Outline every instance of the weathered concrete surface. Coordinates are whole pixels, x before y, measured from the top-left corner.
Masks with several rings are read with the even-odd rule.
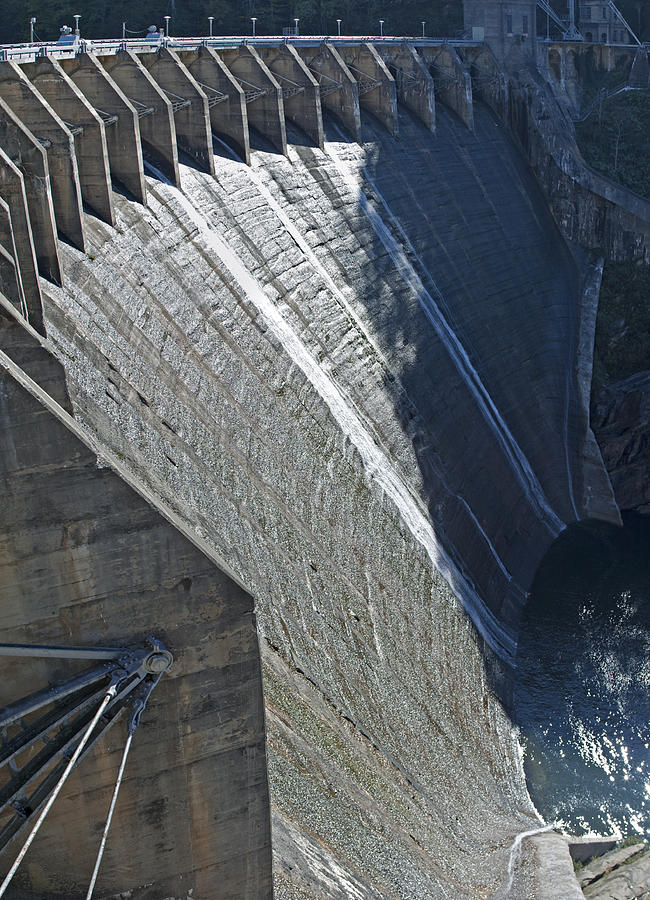
[[[232,141],[245,163],[250,164],[250,145],[246,99],[244,90],[215,51],[206,46],[198,49],[179,53],[180,57],[209,98],[211,128],[214,133]]]
[[[111,175],[116,179],[142,203],[146,203],[146,194],[139,123],[137,110],[92,54],[83,53],[71,58],[61,60],[61,66],[95,109],[111,123],[106,126],[105,133],[110,165]]]
[[[601,391],[594,401],[592,412],[593,426],[614,491],[619,508],[626,510],[635,510],[646,513],[650,512],[650,372],[642,372],[609,386]]]
[[[75,152],[84,202],[101,218],[109,224],[114,224],[109,163],[103,120],[57,62],[47,56],[21,66],[22,70],[56,113],[65,122],[75,138]]]
[[[112,56],[99,57],[100,62],[111,77],[138,111],[143,151],[147,152],[173,184],[180,185],[176,132],[172,104],[170,100],[142,64],[134,53],[124,50]]]
[[[93,221],[92,258],[62,247],[71,286],[47,289],[47,331],[66,372],[77,415],[147,488],[170,508],[254,594],[264,658],[271,795],[281,840],[276,849],[276,893],[279,898],[325,896],[474,897],[504,888],[513,836],[537,823],[527,799],[518,748],[496,694],[502,672],[467,616],[500,653],[511,653],[518,612],[541,556],[566,523],[587,515],[587,412],[575,373],[581,330],[583,280],[526,166],[495,119],[482,107],[475,109],[475,133],[442,108],[436,136],[404,111],[397,143],[368,116],[362,147],[343,140],[290,150],[290,158],[254,151],[252,167],[219,157],[215,180],[183,166],[184,193],[149,177],[147,210],[118,196],[118,230]],[[517,873],[522,897],[532,896],[533,867]],[[613,498],[604,495],[601,507],[617,520]]]
[[[0,146],[22,173],[25,187],[29,211],[29,216],[39,272],[57,284],[61,284],[61,274],[58,256],[58,245],[56,225],[46,151],[33,134],[13,112],[0,97]]]
[[[0,514],[0,584],[3,600],[0,616],[4,642],[121,645],[138,642],[152,631],[174,651],[174,667],[154,691],[133,742],[97,888],[97,895],[148,899],[187,896],[232,900],[271,897],[269,812],[259,654],[251,599],[125,484],[3,369],[0,381],[3,505]],[[42,828],[8,895],[17,898],[85,896],[125,738],[121,722],[95,747],[70,778]],[[62,367],[17,325],[0,319],[0,347],[58,402],[69,409]],[[8,659],[0,663],[0,703],[4,704],[71,673],[70,662]],[[2,858],[3,873],[13,861],[12,850]]]
[[[80,250],[84,250],[84,225],[81,188],[75,150],[74,137],[63,121],[33,86],[18,66],[10,62],[0,62],[0,95],[16,116],[30,131],[36,139],[46,142],[47,157],[57,229]]]

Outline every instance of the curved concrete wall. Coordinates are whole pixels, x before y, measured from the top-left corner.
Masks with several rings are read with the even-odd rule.
[[[284,88],[262,58],[245,50],[227,62],[247,103],[247,122],[256,122],[250,168],[217,139],[213,176],[177,152],[173,105],[188,99],[167,83],[165,103],[135,91],[152,87],[157,70],[128,57],[106,66],[123,70],[122,95],[138,110],[152,104],[149,147],[165,161],[167,177],[148,163],[145,207],[123,194],[113,194],[115,226],[85,215],[84,249],[60,244],[66,287],[43,286],[47,344],[64,367],[76,417],[155,503],[160,503],[224,570],[254,595],[264,671],[269,781],[273,811],[276,897],[459,897],[493,894],[507,885],[511,841],[537,822],[526,793],[517,742],[504,709],[503,664],[514,652],[518,617],[539,559],[566,523],[596,514],[616,521],[618,514],[589,434],[583,382],[589,339],[588,277],[570,254],[527,167],[490,111],[480,106],[468,111],[471,93],[446,90],[474,131],[439,104],[435,135],[428,101],[422,123],[394,104],[410,80],[404,59],[379,60],[367,47],[355,57],[306,58],[306,67],[323,91],[338,77],[343,101],[325,121],[325,150],[312,146],[282,118]],[[229,82],[196,82],[203,125]],[[372,91],[389,99],[380,123],[367,115]],[[532,896],[531,867],[517,873],[516,896]],[[456,55],[439,64],[467,85],[462,63]],[[363,144],[351,143],[342,122],[359,122]],[[427,93],[431,80],[414,64],[411,75]],[[241,92],[229,99],[229,117],[241,107]],[[189,57],[184,81],[200,70]]]

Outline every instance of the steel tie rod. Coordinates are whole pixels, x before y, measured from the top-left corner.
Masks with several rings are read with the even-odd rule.
[[[97,723],[107,706],[115,696],[117,691],[116,685],[111,685],[97,711],[54,789],[49,799],[34,826],[13,865],[7,874],[0,888],[0,898],[4,896],[5,892],[28,850],[42,824],[74,766]]]

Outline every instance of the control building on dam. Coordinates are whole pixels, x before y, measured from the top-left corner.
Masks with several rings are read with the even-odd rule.
[[[231,38],[82,42],[3,48],[0,75],[0,320],[2,675],[1,897],[94,897],[306,900],[310,898],[579,898],[565,840],[540,819],[528,797],[518,741],[507,710],[520,619],[537,566],[557,536],[577,520],[620,521],[619,509],[588,420],[592,349],[603,256],[650,262],[650,204],[585,166],[572,136],[571,113],[579,102],[578,42],[538,42],[516,25],[529,4],[513,0],[513,34],[490,35],[499,3],[465,4],[471,40]],[[600,47],[603,66],[628,53],[637,77],[648,68],[643,47]]]

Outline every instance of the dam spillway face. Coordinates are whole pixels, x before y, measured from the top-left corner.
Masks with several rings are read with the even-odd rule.
[[[513,659],[520,613],[538,562],[567,523],[590,517],[619,518],[588,424],[589,336],[588,273],[566,245],[531,172],[491,109],[473,99],[470,71],[452,45],[422,48],[344,44],[163,48],[0,63],[0,215],[5,506],[1,579],[8,596],[3,633],[40,643],[130,644],[155,630],[174,653],[174,668],[151,701],[125,782],[126,798],[99,877],[100,896],[236,898],[533,896],[540,865],[515,836],[543,827],[527,795],[517,740],[504,707],[504,672]],[[96,745],[49,818],[16,880],[23,896],[84,896],[122,745]],[[5,663],[7,697],[63,675],[42,665],[27,676]]]

